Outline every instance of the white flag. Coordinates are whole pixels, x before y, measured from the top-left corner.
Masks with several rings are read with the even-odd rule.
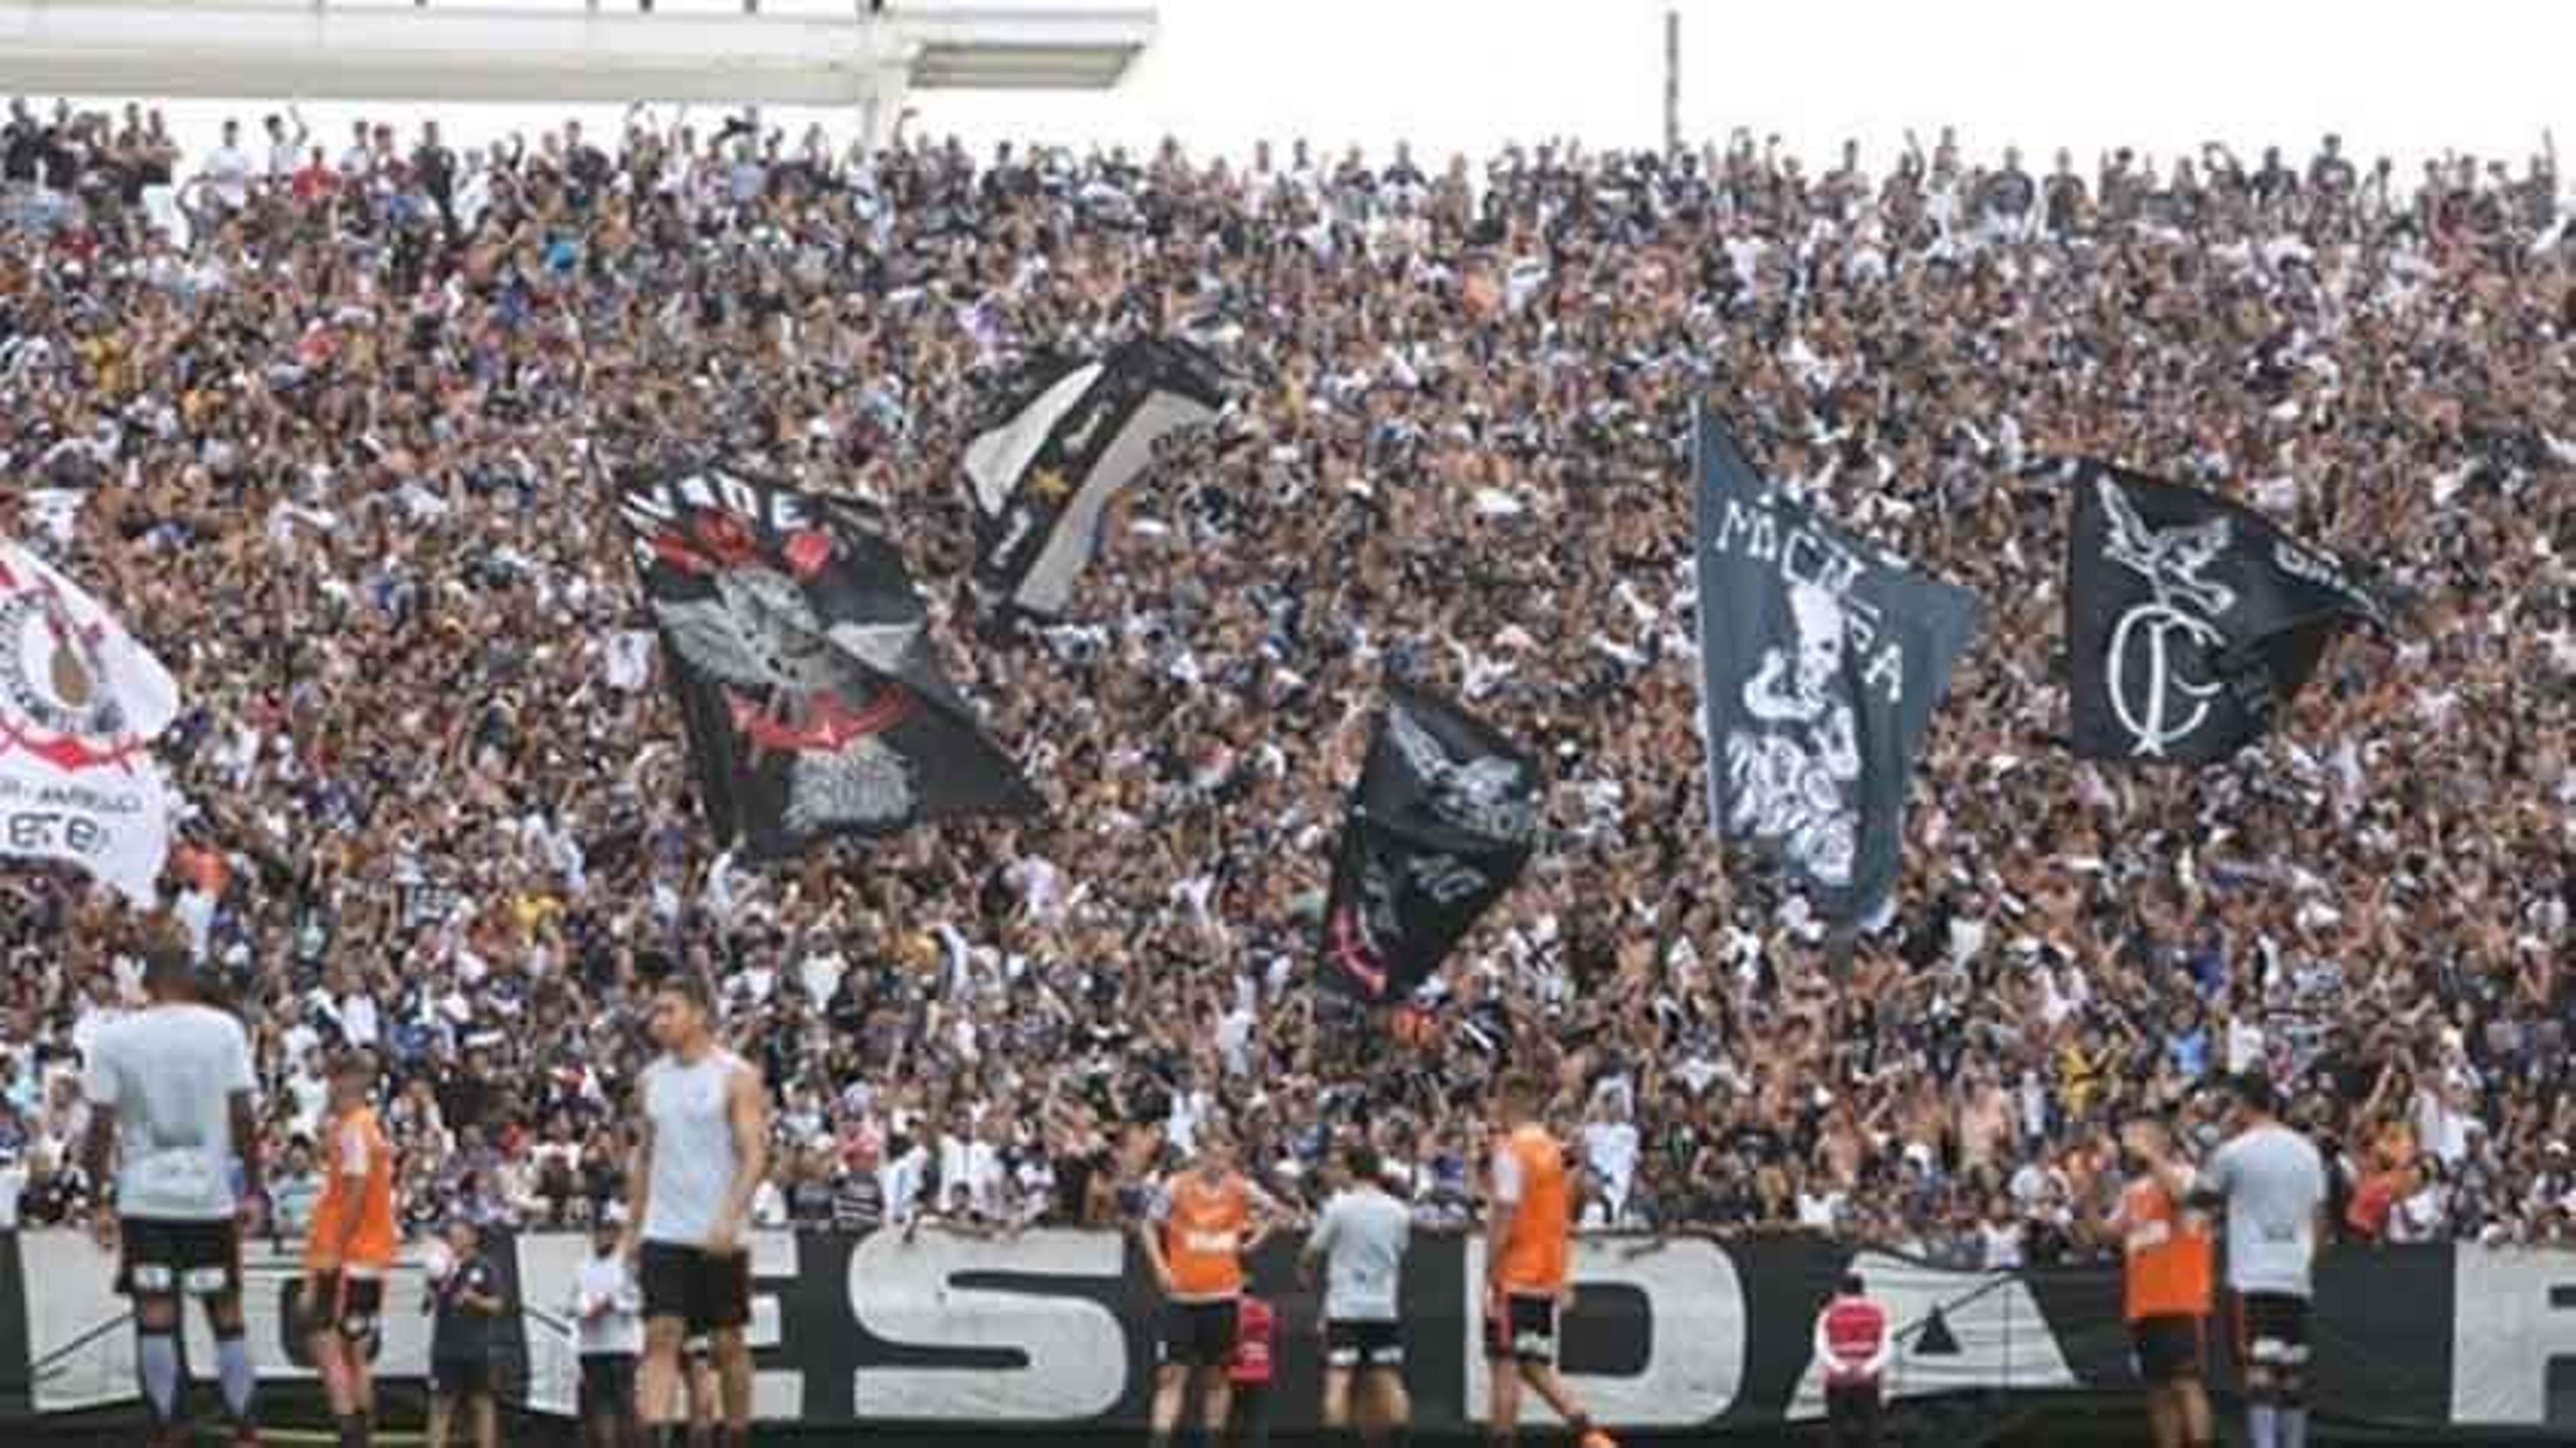
[[[80,866],[139,903],[151,903],[167,852],[174,800],[147,746],[177,718],[178,686],[166,670],[88,593],[14,542],[0,541],[0,857],[63,862]]]

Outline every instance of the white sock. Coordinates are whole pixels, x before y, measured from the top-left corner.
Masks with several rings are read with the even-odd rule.
[[[175,1420],[179,1404],[181,1367],[179,1338],[175,1332],[138,1332],[138,1375],[146,1402],[156,1422],[166,1424]]]
[[[221,1390],[228,1414],[236,1424],[248,1424],[252,1421],[250,1409],[256,1384],[255,1373],[248,1351],[245,1337],[238,1333],[230,1336],[218,1336],[215,1344]]]

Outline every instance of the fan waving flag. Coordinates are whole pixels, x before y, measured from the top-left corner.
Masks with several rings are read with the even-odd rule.
[[[1825,919],[1848,922],[1873,915],[1890,900],[1900,870],[1905,783],[1954,666],[1977,632],[1977,600],[1964,588],[1925,577],[1765,485],[1722,424],[1703,409],[1696,420],[1698,621],[1713,826],[1722,838],[1743,843],[1781,866]]]
[[[984,595],[1040,616],[1062,615],[1096,547],[1101,519],[1112,497],[1150,468],[1167,436],[1214,419],[1221,405],[1218,369],[1204,353],[1184,342],[1149,339],[1124,343],[1096,362],[1057,361],[1036,367],[998,423],[970,441],[963,461],[977,515],[978,555],[974,578]]]
[[[2223,760],[2263,735],[2304,685],[2331,639],[2354,619],[2387,629],[2387,613],[2342,560],[2290,538],[2253,510],[2199,491],[2089,460],[2074,467],[2076,492],[2069,538],[2066,617],[2073,749],[2082,758],[2196,765]]]
[[[167,852],[175,800],[147,746],[177,718],[180,694],[172,677],[93,596],[15,542],[0,541],[0,857],[77,865],[139,904],[153,904]]]
[[[1443,700],[1410,686],[1389,685],[1383,719],[1372,742],[1337,851],[1322,934],[1323,976],[1328,987],[1370,1003],[1402,999],[1431,974],[1480,915],[1514,883],[1530,855],[1537,830],[1540,778],[1535,762],[1494,730]]]
[[[633,474],[619,486],[620,512],[631,535],[646,603],[661,636],[690,739],[704,809],[716,838],[758,860],[790,855],[824,835],[890,833],[926,820],[956,815],[1033,813],[1040,802],[1008,757],[989,741],[930,653],[925,610],[896,551],[855,505],[776,486],[724,467],[691,466]]]

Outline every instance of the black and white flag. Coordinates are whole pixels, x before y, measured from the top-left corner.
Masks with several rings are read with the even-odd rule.
[[[978,555],[974,578],[984,595],[1040,617],[1061,615],[1096,548],[1102,515],[1115,494],[1149,469],[1167,436],[1214,419],[1223,403],[1214,361],[1185,342],[1147,338],[1126,343],[1095,361],[1060,360],[1038,366],[997,423],[974,438],[965,449],[964,467],[977,515]]]
[[[961,814],[1032,814],[1040,803],[1011,760],[989,740],[932,655],[925,609],[896,550],[855,505],[770,484],[724,466],[673,466],[636,472],[619,485],[619,504],[689,735],[703,805],[715,837],[757,859],[782,857],[833,834],[882,835],[931,819]]]
[[[1322,934],[1323,977],[1328,987],[1370,1003],[1402,999],[1431,974],[1480,915],[1516,881],[1534,846],[1540,802],[1540,775],[1535,761],[1494,730],[1446,701],[1407,685],[1389,684],[1383,719],[1370,748],[1336,855]]]
[[[1697,603],[1712,819],[1716,832],[1777,862],[1829,921],[1870,917],[1889,901],[1899,874],[1906,780],[1956,662],[1976,635],[1978,604],[1968,590],[1921,575],[1765,484],[1722,423],[1703,409],[1697,420]]]
[[[2069,534],[2067,617],[2073,749],[2085,758],[2194,764],[2223,760],[2262,735],[2304,685],[2332,637],[2351,619],[2387,627],[2386,613],[2343,561],[2290,538],[2253,510],[2203,492],[2088,460],[2074,468],[2076,495]]]

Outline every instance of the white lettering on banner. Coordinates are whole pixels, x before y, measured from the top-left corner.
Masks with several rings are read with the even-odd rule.
[[[812,526],[803,496],[786,489],[764,489],[734,475],[719,472],[711,474],[693,473],[676,481],[634,486],[624,491],[619,502],[630,526],[639,533],[649,533],[662,524],[675,520],[683,508],[723,510],[757,521],[777,533],[790,533]]]
[[[2450,1418],[2457,1425],[2548,1425],[2549,1372],[2556,1362],[2576,1363],[2576,1257],[2562,1250],[2487,1248],[2462,1245],[2453,1250],[2454,1296]]]
[[[567,1313],[582,1262],[591,1254],[590,1238],[577,1234],[525,1233],[515,1239],[520,1302],[528,1362],[526,1401],[534,1411],[571,1417],[578,1409],[579,1369],[576,1326]],[[803,1415],[803,1374],[789,1370],[761,1369],[754,1377],[754,1415],[766,1421],[793,1421]],[[797,1241],[791,1232],[763,1231],[746,1236],[754,1280],[794,1279],[802,1269]],[[774,1293],[754,1291],[745,1338],[755,1353],[782,1347],[781,1303]]]
[[[1700,1426],[1725,1414],[1735,1403],[1744,1379],[1750,1330],[1744,1293],[1732,1260],[1719,1243],[1678,1237],[1656,1245],[1621,1239],[1577,1239],[1572,1267],[1577,1293],[1610,1286],[1634,1290],[1647,1300],[1649,1358],[1641,1372],[1622,1375],[1565,1373],[1565,1383],[1584,1410],[1601,1422],[1639,1428]],[[1465,1403],[1470,1422],[1486,1423],[1490,1389],[1482,1335],[1481,1302],[1463,1314],[1466,1339]],[[1466,1242],[1465,1282],[1483,1283],[1487,1250],[1480,1236]],[[1554,1424],[1561,1421],[1533,1394],[1522,1395],[1524,1425]]]
[[[2007,1272],[1953,1272],[1877,1253],[1863,1253],[1849,1267],[1864,1278],[1868,1295],[1886,1308],[1897,1346],[1883,1386],[1888,1399],[1919,1397],[1972,1389],[2053,1390],[2080,1387],[2051,1326],[2024,1281]],[[1810,1360],[1790,1409],[1791,1418],[1817,1418],[1824,1412],[1821,1366]],[[1959,1348],[1955,1355],[1918,1356],[1911,1350],[1936,1310]]]
[[[1754,510],[1731,498],[1726,502],[1717,545],[1721,552],[1739,553],[1767,563],[1775,558],[1778,548],[1776,525],[1773,515],[1766,510]]]
[[[1017,1351],[1026,1361],[1018,1367],[869,1367],[856,1373],[854,1400],[858,1417],[920,1420],[1055,1421],[1095,1418],[1116,1406],[1125,1389],[1129,1361],[1126,1329],[1110,1308],[1093,1301],[1000,1289],[955,1287],[957,1277],[978,1272],[1118,1282],[1124,1270],[1124,1240],[1115,1234],[1051,1229],[1026,1232],[1008,1241],[977,1240],[927,1228],[910,1242],[898,1231],[873,1232],[851,1252],[847,1288],[857,1322],[879,1338],[910,1347]]]
[[[1845,543],[1816,528],[1797,526],[1781,527],[1772,511],[1729,499],[1718,531],[1715,550],[1777,565],[1785,583],[1816,588],[1831,596],[1843,614],[1842,635],[1850,649],[1864,658],[1863,683],[1883,693],[1891,704],[1902,702],[1904,687],[1904,654],[1901,641],[1888,638],[1881,603],[1864,595],[1860,588],[1870,561]]]

